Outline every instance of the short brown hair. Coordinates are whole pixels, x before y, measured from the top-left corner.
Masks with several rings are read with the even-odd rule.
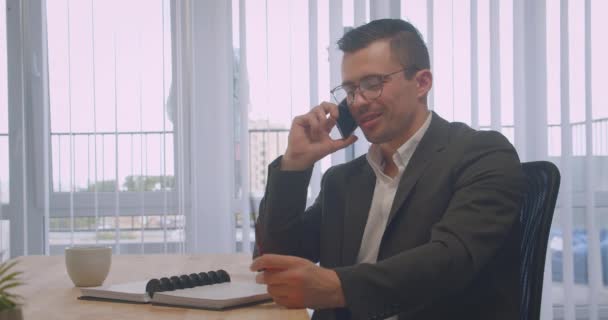
[[[405,72],[406,78],[411,78],[416,71],[424,69],[430,69],[430,62],[428,49],[422,38],[420,32],[410,23],[400,19],[379,19],[360,26],[349,31],[337,42],[339,49],[346,53],[351,53],[367,47],[373,42],[378,40],[389,39],[392,53],[403,66],[408,68]]]

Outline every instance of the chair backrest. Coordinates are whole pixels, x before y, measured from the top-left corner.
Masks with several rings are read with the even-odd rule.
[[[521,294],[520,312],[522,320],[535,320],[540,318],[540,310],[542,294],[544,269],[548,239],[560,183],[560,174],[558,169],[553,163],[544,161],[522,163],[522,167],[528,180],[528,188],[521,211],[520,219],[522,227],[521,258],[521,272],[520,276]]]

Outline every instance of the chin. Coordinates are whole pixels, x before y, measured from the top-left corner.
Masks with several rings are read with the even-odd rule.
[[[380,144],[386,142],[386,139],[380,135],[376,135],[364,132],[363,132],[365,137],[367,141],[373,144]]]

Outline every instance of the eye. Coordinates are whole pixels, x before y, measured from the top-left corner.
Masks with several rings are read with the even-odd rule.
[[[382,77],[378,76],[372,76],[361,80],[360,85],[364,90],[377,90],[381,88],[383,83]]]
[[[350,95],[351,94],[355,92],[356,88],[356,86],[348,85],[344,85],[342,88],[346,93]]]

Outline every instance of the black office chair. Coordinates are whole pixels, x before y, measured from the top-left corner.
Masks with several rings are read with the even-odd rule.
[[[544,268],[549,234],[560,183],[560,174],[558,169],[553,163],[544,161],[522,163],[523,169],[528,179],[528,188],[521,211],[520,219],[522,226],[521,261],[521,273],[520,278],[521,290],[521,298],[520,311],[522,320],[536,320],[540,318],[540,310],[542,294]]]

